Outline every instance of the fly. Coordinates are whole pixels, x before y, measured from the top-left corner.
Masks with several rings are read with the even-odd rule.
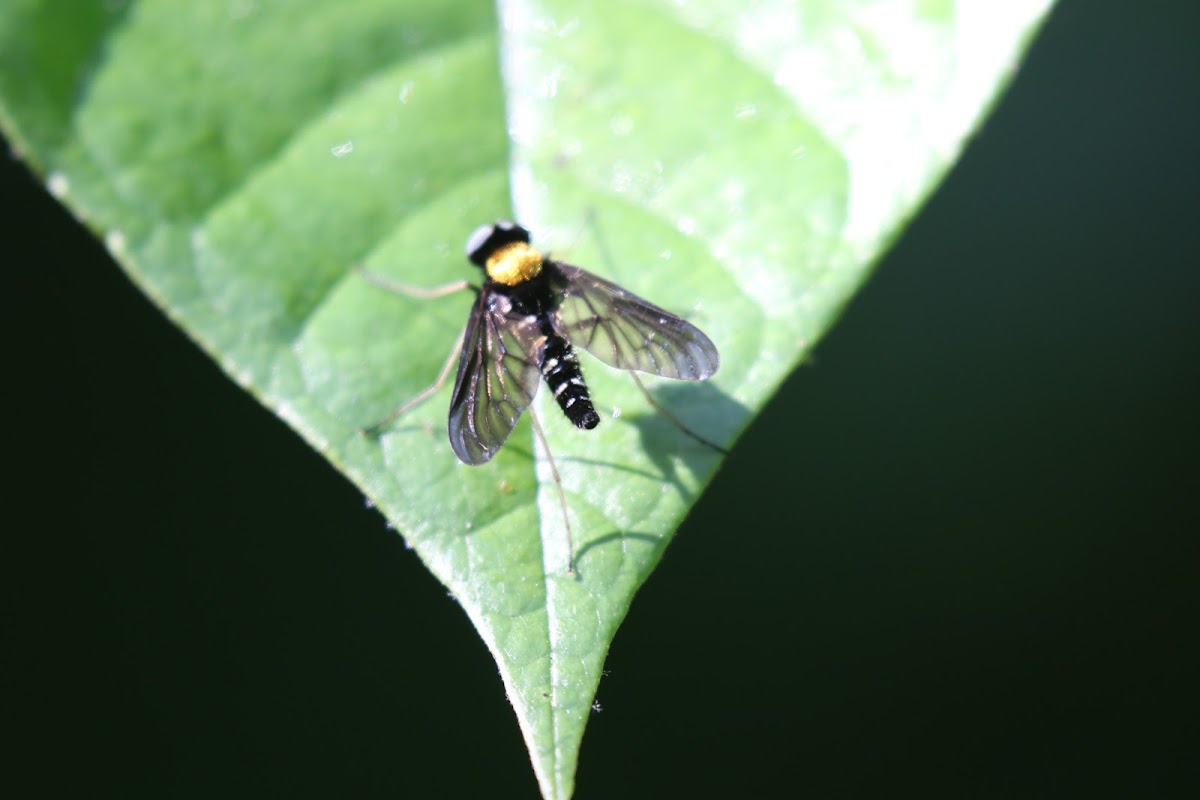
[[[376,435],[397,418],[436,392],[445,382],[457,356],[458,367],[449,412],[448,430],[451,446],[460,461],[474,466],[488,462],[502,447],[544,380],[565,416],[579,428],[589,430],[600,424],[575,349],[581,348],[610,366],[629,371],[650,404],[689,436],[718,451],[726,451],[691,430],[656,402],[634,373],[641,372],[674,379],[696,381],[709,378],[719,369],[719,353],[711,340],[691,323],[630,293],[615,284],[575,266],[558,261],[531,246],[529,231],[513,222],[501,221],[475,229],[465,245],[468,259],[485,273],[482,288],[460,281],[430,289],[399,284],[365,273],[365,278],[384,288],[418,298],[433,298],[470,288],[477,294],[465,327],[435,383],[366,431]],[[530,411],[534,429],[547,454],[567,526],[570,560],[567,571],[573,571],[574,553],[565,500],[558,473],[538,420]]]

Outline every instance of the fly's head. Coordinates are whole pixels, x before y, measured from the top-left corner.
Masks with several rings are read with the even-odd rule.
[[[544,258],[543,254],[530,246],[530,234],[525,228],[510,221],[499,221],[492,224],[480,226],[469,237],[466,244],[466,254],[471,262],[484,270],[489,279],[504,285],[515,286],[536,277],[540,272]]]

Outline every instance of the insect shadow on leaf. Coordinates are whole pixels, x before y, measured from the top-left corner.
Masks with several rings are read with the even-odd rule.
[[[469,465],[485,464],[500,450],[526,409],[550,466],[566,528],[568,551],[567,573],[575,573],[575,551],[564,490],[549,444],[530,404],[543,378],[566,417],[577,427],[590,430],[600,424],[574,348],[582,348],[609,366],[628,371],[652,408],[690,437],[722,454],[728,451],[696,433],[657,402],[635,373],[640,372],[679,380],[698,381],[711,377],[719,368],[719,354],[713,342],[691,323],[632,294],[613,283],[532,248],[529,231],[513,222],[500,221],[477,228],[466,241],[466,257],[485,273],[481,288],[462,280],[429,289],[400,283],[357,268],[359,274],[375,286],[418,299],[435,299],[470,288],[477,295],[466,324],[433,384],[362,432],[378,438],[391,423],[442,388],[457,360],[457,372],[449,410],[448,432],[452,448],[459,459]]]

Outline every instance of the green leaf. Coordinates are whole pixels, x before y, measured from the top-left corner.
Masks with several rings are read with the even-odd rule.
[[[457,463],[444,436],[448,388],[399,420],[376,442],[358,432],[428,385],[450,351],[470,305],[463,295],[422,302],[384,292],[352,273],[354,264],[408,283],[433,285],[471,276],[460,246],[475,225],[515,214],[545,246],[694,321],[719,344],[723,367],[706,384],[653,383],[658,400],[706,437],[730,443],[833,321],[893,236],[935,186],[1012,71],[1050,0],[995,3],[925,0],[862,2],[511,2],[502,4],[502,27],[488,3],[355,0],[334,4],[258,2],[82,4],[65,15],[53,0],[9,0],[0,12],[0,125],[17,150],[45,175],[48,187],[99,234],[134,281],[230,373],[362,487],[464,608],[496,658],[546,798],[572,794],[577,754],[607,649],[632,599],[720,460],[653,412],[628,378],[584,356],[584,368],[604,424],[580,434],[541,396],[536,405],[560,470],[576,540],[578,573],[568,575],[565,530],[548,464],[524,420],[495,461],[480,468]]]

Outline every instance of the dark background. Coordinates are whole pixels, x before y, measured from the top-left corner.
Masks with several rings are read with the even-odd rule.
[[[1056,10],[996,113],[836,327],[754,423],[642,592],[614,645],[582,754],[578,798],[690,796],[936,797],[1197,796],[1200,552],[1198,541],[1200,354],[1200,51],[1195,3],[1067,0]],[[535,796],[534,777],[494,665],[462,612],[347,481],[230,381],[127,282],[102,249],[17,162],[0,161],[6,309],[7,519],[4,546],[6,725],[24,745],[8,753],[41,788],[131,797]]]

